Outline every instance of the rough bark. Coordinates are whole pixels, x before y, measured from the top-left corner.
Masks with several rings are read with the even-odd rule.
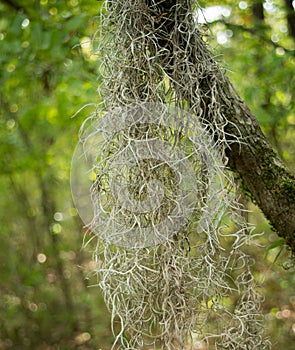
[[[223,105],[223,114],[229,122],[226,130],[231,146],[226,150],[229,158],[229,165],[240,177],[244,186],[244,190],[249,194],[251,198],[260,208],[276,232],[285,239],[285,241],[295,255],[295,178],[282,162],[262,132],[257,120],[250,110],[236,92],[227,77],[225,77],[221,69],[217,68],[211,74],[218,74],[220,101]],[[187,0],[161,1],[151,1],[157,5],[153,7],[153,15],[159,15],[164,14],[158,24],[160,31],[158,43],[171,53],[171,57],[164,59],[173,61],[173,54],[175,46],[180,47],[190,42],[194,45],[192,36],[188,36],[183,29],[177,32],[177,42],[173,42],[170,34],[178,26],[176,22],[181,23],[181,16],[185,16],[191,5],[191,1]],[[210,105],[210,75],[202,82],[196,82],[196,86],[203,88],[203,94],[206,98],[205,103]],[[205,45],[201,49],[197,48],[191,56],[186,58],[194,65],[199,59],[197,51],[206,49]],[[177,76],[171,71],[165,71],[168,76],[181,86],[181,76]],[[233,135],[244,140],[242,144],[232,143]],[[185,96],[189,104],[192,96]],[[228,96],[224,100],[222,96]]]
[[[252,199],[260,208],[276,232],[282,237],[286,239],[286,242],[295,254],[295,178],[287,169],[274,151],[262,132],[257,120],[245,103],[238,97],[228,79],[226,79],[223,88],[233,97],[232,104],[228,109],[226,115],[229,121],[233,122],[238,128],[245,141],[243,145],[233,144],[228,153],[231,168],[239,174],[245,186],[245,190],[249,193]],[[230,128],[229,133],[233,134],[238,132],[236,128]]]

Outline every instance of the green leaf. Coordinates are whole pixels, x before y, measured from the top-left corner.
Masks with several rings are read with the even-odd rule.
[[[68,19],[66,23],[65,22],[64,31],[67,32],[73,31],[75,30],[79,30],[80,27],[81,29],[82,24],[84,24],[86,18],[87,17],[83,14],[79,15],[75,15]]]
[[[281,247],[285,245],[285,239],[281,239],[283,238],[279,239],[276,241],[270,244],[266,249],[267,252],[269,252],[269,251],[278,247]]]

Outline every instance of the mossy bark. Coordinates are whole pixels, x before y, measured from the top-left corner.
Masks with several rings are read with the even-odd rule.
[[[191,18],[190,28],[194,27],[192,16],[188,15],[191,10],[192,0],[177,0],[171,1],[153,0],[150,9],[152,17],[157,19],[155,23],[155,30],[159,29],[159,38],[157,44],[168,52],[162,65],[167,67],[167,61],[173,63],[173,53],[182,48],[185,53],[185,45],[194,45],[198,44],[187,58],[191,68],[205,56],[198,53],[207,49],[207,64],[211,63],[214,67],[203,81],[196,81],[196,92],[202,90],[204,111],[211,102],[210,85],[213,73],[218,78],[213,80],[218,82],[217,89],[219,93],[223,115],[229,123],[225,129],[225,135],[228,139],[227,155],[229,159],[229,165],[240,177],[244,185],[245,189],[252,199],[260,208],[276,232],[284,239],[295,255],[295,177],[287,169],[279,158],[262,132],[258,122],[247,106],[237,94],[229,80],[218,67],[212,56],[210,59],[210,52],[205,43],[200,46],[200,40],[196,40],[191,33],[186,33],[182,24],[182,30],[178,30],[184,19]],[[172,69],[165,72],[176,85],[178,90],[184,87],[183,77]],[[185,90],[182,96],[190,104],[194,98],[193,94],[189,96]],[[244,142],[234,142],[235,137]],[[194,35],[201,35],[196,28]]]
[[[233,122],[237,128],[232,128],[228,132],[233,134],[239,130],[245,142],[240,145],[235,143],[229,148],[227,153],[230,161],[230,166],[234,171],[238,173],[245,186],[245,190],[250,194],[251,198],[261,209],[265,216],[269,221],[275,231],[282,237],[286,239],[286,243],[292,250],[295,254],[295,177],[285,166],[279,158],[262,132],[258,122],[247,106],[237,95],[234,91],[228,79],[225,79],[223,87],[233,97],[232,104],[228,109],[226,115],[229,121]]]

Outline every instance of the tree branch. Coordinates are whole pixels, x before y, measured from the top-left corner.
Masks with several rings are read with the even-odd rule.
[[[290,34],[293,38],[295,41],[295,12],[293,6],[293,1],[291,0],[285,0],[286,7],[287,11],[287,20]]]
[[[23,7],[22,7],[15,2],[11,0],[3,0],[4,3],[10,7],[17,11],[23,10]]]
[[[10,7],[12,9],[16,11],[20,11],[27,15],[30,19],[35,18],[35,15],[32,15],[34,12],[31,7],[27,6],[26,8],[25,5],[19,5],[16,1],[8,0],[3,0],[3,3]]]
[[[232,97],[232,104],[228,106],[226,118],[236,126],[246,142],[242,145],[234,144],[228,151],[228,156],[230,160],[230,166],[234,171],[238,173],[242,180],[253,201],[256,202],[276,232],[285,239],[290,248],[295,254],[295,177],[285,167],[263,134],[257,120],[245,103],[237,95],[228,79],[224,78],[222,89]],[[227,131],[231,134],[237,134],[237,129],[233,127],[229,127]]]
[[[191,70],[191,76],[196,77],[198,72],[193,70],[200,60],[204,60],[204,51],[207,57],[211,57],[203,64],[214,63],[214,69],[208,71],[206,78],[197,78],[195,82],[195,88],[191,91],[198,91],[204,101],[203,111],[212,103],[211,84],[213,80],[216,86],[223,115],[228,122],[225,131],[225,136],[231,145],[226,151],[229,158],[229,165],[240,177],[247,191],[253,200],[261,209],[275,231],[284,238],[295,255],[295,178],[285,167],[261,131],[258,121],[238,95],[230,82],[221,69],[217,67],[205,43],[200,44],[199,36],[203,35],[196,30],[193,34],[188,32],[183,28],[179,29],[180,25],[188,15],[191,4],[191,0],[174,0],[172,6],[170,1],[152,1],[157,4],[158,13],[168,13],[161,19],[158,44],[164,47],[170,57],[165,56],[165,61],[169,60],[173,63],[173,55],[177,52],[185,52],[185,45],[190,47],[190,56],[185,58]],[[185,82],[182,75],[175,73],[172,69],[165,72],[176,85],[178,90],[183,88],[183,95],[189,105],[193,105],[194,96],[185,94],[185,84],[191,84],[191,82]],[[245,141],[241,144],[237,142],[233,143],[234,138],[241,139]],[[191,28],[195,27],[192,17],[191,19]],[[208,118],[207,122],[214,126]]]
[[[264,16],[263,3],[261,1],[257,1],[253,3],[252,9],[253,15],[256,20],[262,21],[264,20]]]

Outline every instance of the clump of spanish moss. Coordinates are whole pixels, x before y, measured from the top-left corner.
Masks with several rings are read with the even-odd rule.
[[[84,159],[92,176],[89,199],[93,210],[86,224],[99,240],[94,254],[99,285],[112,316],[112,324],[115,340],[112,349],[162,349],[173,350],[196,349],[268,349],[270,345],[263,335],[263,318],[260,312],[260,299],[251,270],[253,262],[243,249],[252,241],[252,229],[244,220],[231,173],[227,169],[226,148],[231,146],[225,140],[225,131],[228,123],[223,113],[226,103],[230,103],[225,93],[219,90],[219,83],[224,77],[203,40],[204,34],[197,22],[198,3],[193,0],[160,1],[156,0],[106,0],[101,13],[101,26],[93,43],[99,42],[100,68],[103,83],[99,90],[104,107],[93,114],[81,128],[79,160]],[[233,137],[232,142],[244,142]]]

